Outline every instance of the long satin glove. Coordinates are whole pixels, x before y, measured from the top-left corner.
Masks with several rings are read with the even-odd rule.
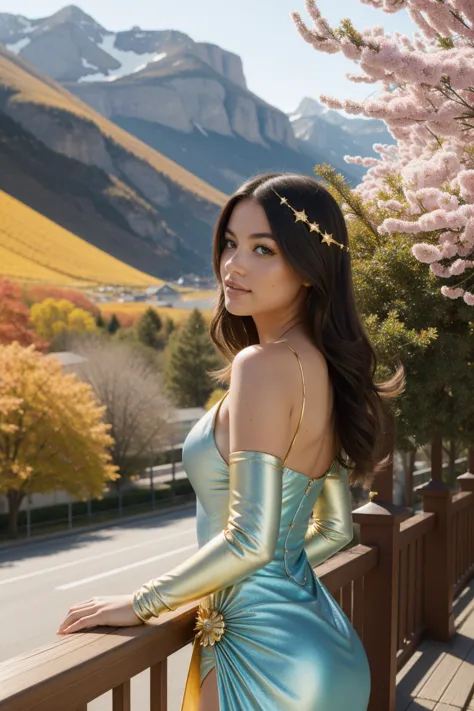
[[[191,556],[168,573],[149,581],[133,594],[133,608],[137,616],[144,622],[161,613],[170,610],[236,583],[254,573],[273,559],[279,535],[282,499],[282,461],[279,457],[258,451],[237,451],[230,454],[229,465],[229,515],[226,527]]]
[[[313,521],[309,525],[306,533],[304,546],[309,562],[313,568],[321,563],[337,552],[353,539],[352,504],[348,476],[348,471],[338,465],[326,477],[323,487],[313,510]]]

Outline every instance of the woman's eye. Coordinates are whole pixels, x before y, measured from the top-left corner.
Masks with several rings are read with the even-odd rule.
[[[255,246],[255,250],[258,249],[262,249],[264,250],[263,254],[266,255],[273,255],[274,251],[262,244]],[[235,245],[235,242],[230,238],[225,238],[224,243],[224,248],[227,248],[229,242],[233,244],[231,245]]]
[[[264,252],[268,255],[272,255],[274,254],[273,250],[272,250],[264,245],[257,245],[255,249],[261,248],[267,252]]]

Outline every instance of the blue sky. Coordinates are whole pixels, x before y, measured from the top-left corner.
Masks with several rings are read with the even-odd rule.
[[[285,111],[294,111],[304,96],[318,98],[321,93],[344,98],[364,98],[374,91],[373,86],[351,83],[344,77],[347,72],[357,73],[357,66],[338,55],[327,55],[315,51],[300,38],[289,15],[291,11],[298,11],[305,17],[304,0],[186,0],[164,1],[156,0],[77,0],[75,3],[109,30],[130,29],[134,24],[146,29],[177,29],[190,35],[194,40],[212,42],[241,56],[248,85],[251,90],[273,105]],[[348,15],[359,29],[381,24],[388,31],[397,30],[412,36],[413,26],[403,11],[390,16],[353,0],[320,0],[319,8],[333,25]],[[66,0],[3,0],[1,10],[32,18],[48,16],[67,4]]]

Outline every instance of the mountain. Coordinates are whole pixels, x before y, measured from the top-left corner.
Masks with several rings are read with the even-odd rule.
[[[137,26],[130,30],[116,33],[107,30],[76,6],[67,6],[50,17],[30,20],[22,16],[0,13],[0,42],[6,45],[9,50],[22,56],[50,76],[61,82],[74,81],[110,81],[131,74],[159,60],[169,52],[173,52],[179,49],[193,54],[211,66],[224,77],[245,89],[246,82],[240,57],[209,43],[196,43],[183,33],[176,31],[143,31]]]
[[[77,7],[69,5],[50,17],[34,20],[6,14],[0,15],[0,40],[9,48],[64,85],[68,90],[120,127],[220,190],[230,192],[251,175],[265,171],[297,171],[313,175],[314,162],[325,162],[326,147],[317,150],[296,138],[289,117],[248,90],[240,58],[218,46],[193,41],[189,36],[173,30],[157,31],[135,27],[128,31],[113,33],[103,27]],[[334,155],[332,163],[353,181],[358,173]]]
[[[34,67],[0,46],[0,188],[58,224],[106,252],[140,270],[161,278],[172,278],[184,272],[209,269],[212,227],[225,195],[106,119]]]
[[[376,119],[368,119],[350,118],[337,111],[328,109],[314,99],[306,97],[302,100],[295,112],[288,114],[296,137],[308,152],[312,152],[315,158],[320,155],[322,151],[327,151],[326,162],[331,163],[336,159],[340,160],[345,155],[358,155],[379,157],[372,148],[373,143],[393,144],[394,140],[388,131],[384,122]],[[366,172],[366,168],[351,164],[351,170],[361,179]]]

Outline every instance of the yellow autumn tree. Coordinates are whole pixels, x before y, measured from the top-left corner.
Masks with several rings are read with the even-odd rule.
[[[76,306],[71,302],[66,299],[60,299],[48,298],[40,302],[32,305],[30,311],[31,320],[35,331],[38,335],[46,340],[51,341],[65,332],[92,332],[97,330],[95,320],[92,314]]]
[[[89,385],[81,381],[73,374],[65,374],[58,360],[50,356],[44,356],[32,346],[25,348],[16,343],[0,346],[0,492],[7,497],[9,509],[9,535],[15,537],[18,532],[18,513],[23,498],[28,494],[50,492],[60,488],[84,501],[88,496],[100,498],[108,481],[113,481],[118,478],[117,468],[112,464],[110,452],[115,442],[109,433],[110,426],[104,422],[105,409],[98,401]]]

